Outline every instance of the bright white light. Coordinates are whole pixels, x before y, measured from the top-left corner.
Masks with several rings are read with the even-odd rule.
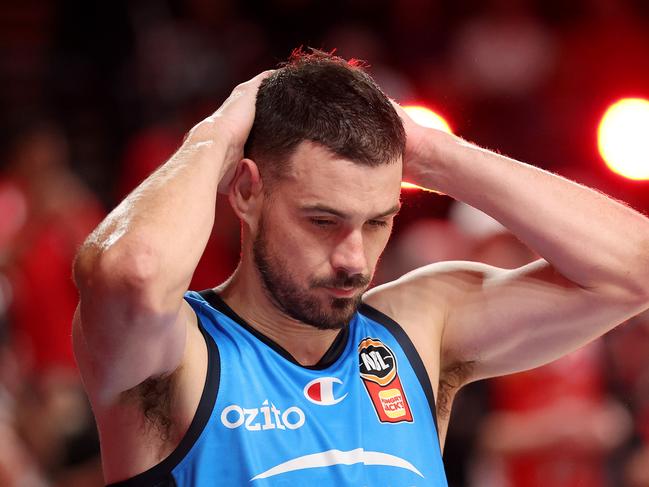
[[[634,98],[627,98],[614,103],[605,113],[599,125],[598,132],[598,144],[599,152],[609,168],[614,172],[630,179],[639,180],[649,180],[649,100]]]
[[[411,118],[417,123],[423,126],[440,130],[450,134],[452,131],[447,121],[441,116],[427,107],[411,105],[402,107]]]

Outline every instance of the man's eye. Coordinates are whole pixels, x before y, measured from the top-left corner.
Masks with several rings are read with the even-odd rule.
[[[312,224],[313,224],[320,227],[325,227],[330,226],[334,224],[334,221],[329,219],[319,218],[311,218],[310,220]]]
[[[388,226],[388,222],[383,220],[370,220],[369,219],[368,224],[375,227],[386,227]]]

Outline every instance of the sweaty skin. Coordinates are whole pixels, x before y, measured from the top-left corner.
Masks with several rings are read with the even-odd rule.
[[[79,251],[73,271],[81,299],[72,325],[75,352],[99,427],[105,480],[111,482],[128,478],[160,462],[176,447],[194,416],[206,375],[207,351],[194,314],[182,298],[212,230],[217,190],[228,191],[230,203],[242,222],[242,260],[232,277],[217,288],[224,300],[250,324],[292,354],[302,365],[316,364],[337,336],[338,330],[314,327],[284,312],[277,297],[266,288],[254,260],[255,242],[262,242],[271,268],[283,271],[282,280],[316,308],[345,316],[334,300],[361,298],[402,324],[422,357],[436,395],[442,445],[454,396],[461,386],[474,380],[529,369],[562,356],[649,307],[649,220],[626,206],[592,190],[542,170],[474,146],[454,136],[416,125],[396,104],[408,134],[404,158],[372,169],[345,159],[314,143],[302,142],[290,159],[291,173],[268,195],[255,161],[243,158],[243,146],[253,122],[256,91],[266,72],[239,86],[217,111],[192,129],[179,150],[105,218]],[[443,262],[418,269],[393,282],[367,291],[335,276],[362,276],[370,278],[390,235],[393,217],[398,209],[401,178],[441,192],[481,209],[502,223],[543,258],[518,269],[506,270],[474,262]]]

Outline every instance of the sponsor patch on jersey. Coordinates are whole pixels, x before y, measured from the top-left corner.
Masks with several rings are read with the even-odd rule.
[[[336,387],[336,393],[334,390],[334,384],[343,385],[343,381],[335,377],[320,377],[309,382],[304,388],[304,396],[312,403],[324,406],[329,406],[337,404],[346,398],[347,393],[341,395],[337,390],[340,386]]]
[[[360,376],[365,386],[376,412],[379,421],[386,423],[413,422],[412,413],[406,397],[405,392],[398,375],[396,357],[389,347],[379,340],[367,337],[360,342],[358,347]]]
[[[222,424],[229,429],[236,429],[242,427],[249,431],[284,430],[295,430],[300,428],[304,425],[306,417],[303,411],[298,406],[293,406],[283,411],[279,409],[271,402],[265,399],[260,407],[252,408],[245,408],[235,404],[231,404],[222,410],[220,419]]]

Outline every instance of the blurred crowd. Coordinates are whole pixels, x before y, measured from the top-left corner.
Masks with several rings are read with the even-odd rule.
[[[596,123],[608,104],[623,96],[649,96],[649,4],[642,0],[329,0],[266,0],[150,0],[95,2],[24,0],[0,5],[0,310],[0,487],[102,486],[97,435],[71,352],[70,322],[78,299],[71,278],[71,262],[78,245],[116,203],[173,153],[192,124],[215,110],[234,85],[284,60],[295,46],[313,46],[368,61],[370,72],[389,95],[402,102],[425,104],[446,116],[456,134],[599,189],[645,212],[649,211],[649,191],[646,183],[631,183],[609,173],[596,153]],[[649,313],[632,319],[599,340],[547,366],[524,373],[470,385],[457,399],[444,458],[452,487],[649,487]],[[375,280],[379,284],[421,265],[442,260],[477,260],[508,269],[538,258],[503,227],[479,211],[440,195],[404,190],[404,206]],[[191,289],[211,288],[231,273],[239,256],[239,226],[226,201],[219,196],[216,228],[195,274]]]

